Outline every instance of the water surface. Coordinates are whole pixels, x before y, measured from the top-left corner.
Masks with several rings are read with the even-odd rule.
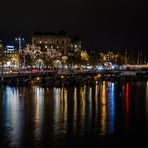
[[[36,86],[32,87],[12,87],[6,86],[0,87],[0,146],[3,147],[66,147],[75,147],[79,146],[90,147],[103,147],[118,146],[116,147],[139,145],[148,144],[147,140],[148,138],[148,82],[111,82],[103,81],[98,84],[100,85],[79,87],[63,88],[44,88]]]

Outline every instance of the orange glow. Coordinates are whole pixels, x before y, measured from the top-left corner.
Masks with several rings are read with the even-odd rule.
[[[102,93],[102,103],[103,105],[106,104],[106,85],[105,87],[106,83],[104,80],[103,84]]]
[[[39,82],[40,78],[39,77],[36,78]]]
[[[102,98],[101,102],[102,100],[101,113],[101,135],[105,135],[106,133],[106,119],[107,115],[106,102],[106,83],[104,80],[102,88],[102,93],[101,100]]]

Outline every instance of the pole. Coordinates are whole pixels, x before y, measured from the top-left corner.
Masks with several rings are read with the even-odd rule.
[[[19,42],[19,51],[22,55],[21,50],[21,38],[18,38]]]
[[[19,72],[20,74],[21,62],[21,38],[19,36],[18,40],[19,44]]]
[[[138,48],[138,52],[137,61],[137,65],[139,65],[139,61],[140,63],[139,58],[139,50]]]
[[[20,73],[21,63],[21,59],[23,54],[21,46],[21,41],[25,39],[22,38],[21,37],[14,39],[17,40],[19,45],[19,71]],[[23,65],[25,66],[25,57],[23,57],[24,63]]]

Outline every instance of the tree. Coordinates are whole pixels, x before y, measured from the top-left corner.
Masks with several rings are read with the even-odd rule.
[[[25,65],[31,66],[31,71],[34,63],[35,65],[35,60],[38,59],[36,58],[42,56],[41,48],[36,46],[33,44],[31,45],[27,45],[25,49],[24,47],[23,53],[24,52],[25,61]]]
[[[42,52],[41,47],[33,45],[27,45],[25,49],[24,48],[24,53],[26,61],[26,64],[32,67],[34,64],[36,67],[38,60],[42,60],[43,63],[46,67],[47,69],[50,65],[51,67],[55,66],[54,63],[56,60],[60,60],[62,56],[62,52],[61,54],[60,50],[50,48],[44,49]]]
[[[47,48],[46,52],[44,54],[44,58],[46,61],[46,66],[48,67],[49,66],[54,67],[52,66],[56,67],[55,63],[56,62],[54,61],[61,60],[62,56],[62,52],[61,54],[60,50],[49,48]]]
[[[1,80],[2,82],[4,78],[3,74],[4,70],[4,66],[5,62],[7,62],[10,58],[7,54],[2,46],[0,48],[0,56],[1,70]]]

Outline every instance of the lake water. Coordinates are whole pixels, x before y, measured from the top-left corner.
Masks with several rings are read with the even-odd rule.
[[[56,88],[44,88],[36,86],[30,87],[18,87],[0,86],[0,146],[3,147],[58,147],[76,147],[80,146],[87,147],[121,147],[137,145],[138,147],[148,143],[148,82],[110,82],[104,81],[92,87],[86,86],[82,87]]]

